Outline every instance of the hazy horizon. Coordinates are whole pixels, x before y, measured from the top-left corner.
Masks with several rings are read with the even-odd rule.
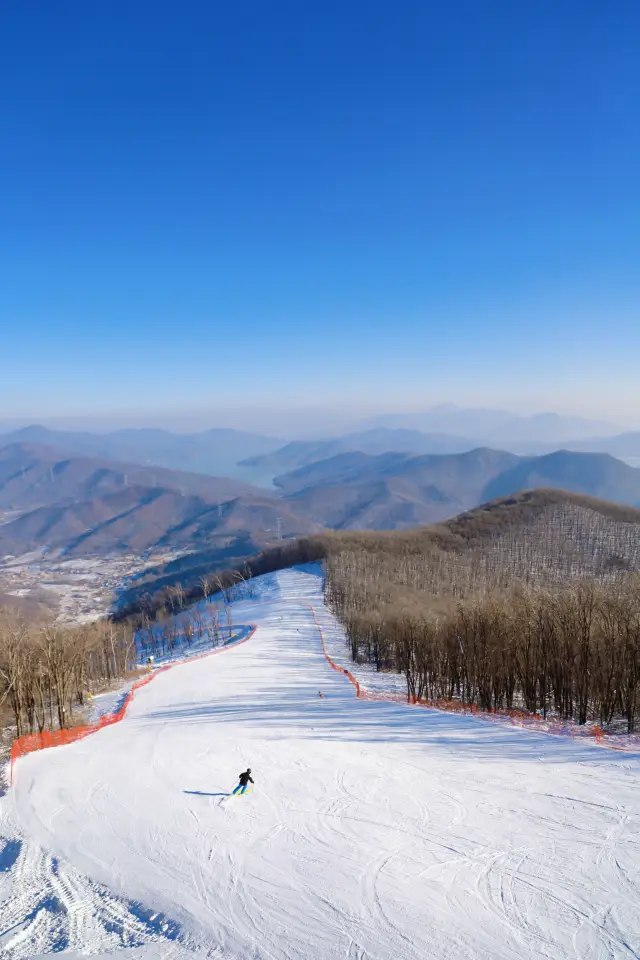
[[[379,420],[393,428],[396,417],[400,421],[449,407],[460,410],[461,417],[483,411],[528,418],[553,414],[568,419],[602,425],[602,436],[640,429],[640,417],[614,420],[603,416],[590,416],[548,409],[533,409],[523,404],[487,407],[479,405],[467,407],[449,400],[412,409],[364,408],[355,412],[352,407],[342,411],[331,408],[296,408],[275,410],[260,408],[237,408],[225,411],[192,410],[188,412],[163,411],[124,415],[106,413],[97,415],[4,417],[0,408],[0,434],[32,426],[41,426],[48,429],[104,433],[125,429],[162,429],[175,433],[194,433],[212,429],[226,429],[244,431],[286,440],[319,438],[361,431],[375,427]],[[576,428],[575,435],[566,435],[567,440],[599,434]],[[404,428],[436,433],[456,432],[451,430],[431,430],[409,423]],[[474,434],[471,428],[467,434],[472,438]]]
[[[586,8],[578,0],[524,5],[498,0],[490,9],[467,0],[440,4],[269,5],[226,7],[188,0],[177,10],[166,0],[142,0],[129,9],[70,1],[62,6],[11,4],[3,14],[0,55],[2,150],[0,169],[4,190],[0,239],[0,421],[90,417],[122,423],[198,422],[280,432],[278,424],[314,422],[314,432],[381,412],[424,410],[445,398],[464,406],[549,411],[637,426],[640,415],[640,178],[638,33],[640,5]]]

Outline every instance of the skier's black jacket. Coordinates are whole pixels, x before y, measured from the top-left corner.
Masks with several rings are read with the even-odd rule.
[[[254,782],[249,772],[248,771],[240,774],[238,779],[241,786],[246,786],[250,781],[253,785]]]

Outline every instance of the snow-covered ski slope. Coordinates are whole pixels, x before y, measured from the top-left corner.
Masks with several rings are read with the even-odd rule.
[[[326,665],[309,602],[330,639],[340,631],[321,601],[321,581],[313,570],[290,570],[271,575],[263,585],[263,601],[238,603],[234,621],[259,624],[253,639],[220,655],[175,667],[138,692],[124,721],[75,744],[26,756],[17,763],[14,788],[1,802],[0,831],[13,845],[0,854],[0,957],[33,957],[61,946],[73,954],[139,958],[205,956],[238,960],[425,960],[429,958],[581,958],[595,960],[640,957],[640,759],[564,739],[417,708],[356,700],[353,685]],[[245,797],[225,797],[247,764],[257,784]]]

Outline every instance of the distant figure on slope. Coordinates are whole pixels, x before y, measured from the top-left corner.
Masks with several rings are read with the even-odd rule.
[[[249,782],[253,784],[254,782],[251,776],[251,768],[247,768],[247,770],[239,775],[239,783],[233,791],[233,796],[239,792],[243,794],[246,792]]]
[[[318,697],[321,698],[323,698],[323,695],[321,691],[318,692]]]

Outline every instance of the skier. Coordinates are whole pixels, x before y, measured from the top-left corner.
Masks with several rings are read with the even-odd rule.
[[[239,783],[233,791],[233,796],[239,792],[243,794],[246,792],[249,782],[253,784],[254,782],[251,776],[251,768],[247,768],[247,770],[239,775]]]

